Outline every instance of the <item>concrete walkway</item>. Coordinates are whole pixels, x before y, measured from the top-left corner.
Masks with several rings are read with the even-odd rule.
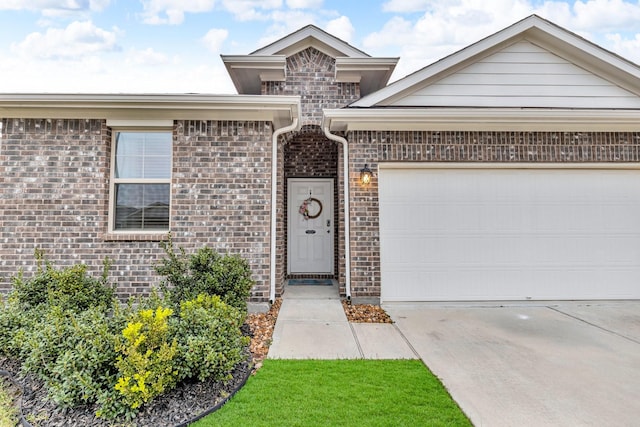
[[[278,316],[268,357],[278,359],[417,359],[418,356],[398,329],[395,324],[369,324],[348,322],[341,303],[337,286],[287,285],[283,298],[283,302]]]

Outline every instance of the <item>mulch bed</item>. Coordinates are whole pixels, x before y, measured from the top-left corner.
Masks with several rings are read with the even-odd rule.
[[[262,362],[267,356],[279,310],[283,301],[278,298],[267,313],[253,313],[248,315],[246,322],[251,341],[247,351],[249,356],[246,361],[238,365],[232,373],[232,379],[227,382],[211,381],[184,383],[154,400],[141,411],[133,422],[119,424],[123,426],[142,426],[173,427],[183,425],[198,415],[206,413],[218,405],[243,384],[250,372],[254,373],[262,366]],[[27,420],[35,427],[59,427],[76,426],[99,427],[113,426],[113,422],[95,418],[96,407],[90,406],[71,409],[61,409],[47,399],[46,390],[42,382],[31,376],[20,374],[20,366],[17,362],[4,358],[0,358],[0,369],[12,372],[25,389],[22,398],[23,412]],[[343,299],[342,303],[349,322],[368,323],[392,323],[391,319],[380,306],[365,304],[350,304]]]
[[[246,322],[249,326],[251,331],[251,336],[250,350],[254,363],[254,372],[258,370],[262,365],[262,361],[267,357],[268,351],[272,341],[272,337],[277,317],[282,303],[282,299],[276,299],[267,313],[255,313],[249,314]]]
[[[349,321],[355,323],[393,323],[393,322],[389,315],[380,306],[368,304],[349,304],[346,300],[342,300],[342,304],[346,315]]]

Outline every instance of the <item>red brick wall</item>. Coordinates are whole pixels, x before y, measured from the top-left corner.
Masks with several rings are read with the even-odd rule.
[[[640,133],[614,132],[600,133],[580,132],[353,132],[348,135],[350,153],[351,207],[352,293],[353,297],[378,297],[380,292],[380,273],[379,206],[377,182],[377,167],[380,162],[427,162],[570,163],[603,162],[607,163],[640,162]],[[366,162],[374,171],[374,178],[369,186],[364,188],[358,183],[359,171]]]
[[[159,279],[152,267],[163,255],[158,240],[138,237],[113,238],[107,234],[111,133],[104,120],[74,120],[4,119],[0,149],[0,290],[9,290],[11,277],[22,267],[28,275],[35,267],[33,256],[35,247],[44,249],[49,260],[58,267],[84,261],[92,272],[99,273],[105,256],[114,260],[110,278],[118,283],[118,294],[123,297],[147,293],[150,286],[158,283]],[[175,243],[190,252],[206,244],[222,252],[240,253],[249,260],[257,284],[252,293],[252,301],[268,299],[271,144],[272,124],[263,122],[176,121],[175,126],[171,210],[171,228]]]

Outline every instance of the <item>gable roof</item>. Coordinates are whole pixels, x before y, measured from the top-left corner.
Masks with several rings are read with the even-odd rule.
[[[360,90],[363,95],[372,93],[386,85],[397,63],[400,58],[377,58],[373,57],[313,25],[308,25],[270,44],[247,55],[220,55],[239,94],[261,94],[261,83],[265,81],[284,81],[286,77],[286,58],[308,48],[314,48],[327,55],[336,59],[336,82],[360,82]]]
[[[352,103],[349,107],[490,107],[607,108],[640,108],[640,68],[635,64],[584,39],[536,15],[532,15],[476,43]],[[546,74],[548,84],[543,79]]]
[[[270,44],[251,53],[250,55],[280,55],[289,56],[309,47],[313,47],[334,58],[339,57],[354,57],[367,58],[371,56],[354,47],[342,40],[328,33],[313,25],[308,25]]]

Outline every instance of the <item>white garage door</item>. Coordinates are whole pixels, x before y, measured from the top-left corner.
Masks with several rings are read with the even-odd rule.
[[[398,169],[382,166],[379,172],[381,251],[382,301],[418,301],[564,299],[640,299],[640,170],[554,169]]]

